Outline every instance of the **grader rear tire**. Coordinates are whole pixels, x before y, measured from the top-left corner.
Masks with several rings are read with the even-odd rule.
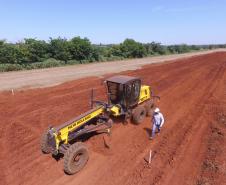
[[[136,107],[133,112],[132,117],[132,119],[133,123],[137,125],[141,123],[145,117],[146,115],[146,110],[144,106],[140,105],[141,106]]]
[[[51,149],[48,144],[48,140],[47,131],[44,133],[43,134],[41,138],[40,147],[42,152],[46,154],[47,154],[51,153]]]
[[[69,147],[69,148],[66,152],[64,158],[64,169],[65,173],[66,173],[70,175],[74,174],[81,170],[85,165],[87,162],[89,158],[88,150],[86,146],[81,142],[77,142]]]

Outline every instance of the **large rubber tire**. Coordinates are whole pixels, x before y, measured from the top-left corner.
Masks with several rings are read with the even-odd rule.
[[[147,101],[145,104],[146,114],[146,116],[150,116],[149,117],[153,115],[154,109],[154,105],[153,101],[149,100],[151,101]]]
[[[43,133],[42,137],[41,135],[40,147],[42,152],[46,154],[47,154],[51,153],[51,149],[48,144],[48,140],[47,133],[49,132],[45,131],[47,132]]]
[[[64,156],[64,169],[65,173],[69,174],[70,175],[74,174],[80,171],[86,164],[89,158],[88,150],[86,146],[81,142],[77,142],[69,147],[69,148],[66,152]]]
[[[133,123],[137,125],[141,123],[146,116],[146,110],[144,106],[140,105],[139,106],[135,108],[132,114],[132,119]]]

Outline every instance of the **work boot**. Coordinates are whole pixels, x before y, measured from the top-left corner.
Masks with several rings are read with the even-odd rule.
[[[157,133],[157,135],[159,135],[161,130],[159,129]]]

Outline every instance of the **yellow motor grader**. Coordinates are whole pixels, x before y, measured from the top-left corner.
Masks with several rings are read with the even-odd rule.
[[[110,78],[105,81],[107,92],[108,102],[94,101],[93,98],[93,90],[91,96],[91,109],[83,114],[57,127],[51,127],[42,135],[41,142],[41,149],[43,153],[51,153],[55,156],[60,155],[64,155],[64,171],[68,174],[73,174],[81,170],[87,162],[89,157],[87,148],[82,141],[84,136],[89,133],[104,133],[109,132],[112,126],[114,117],[124,117],[124,121],[131,119],[134,124],[140,124],[146,116],[151,116],[154,105],[154,99],[158,96],[153,96],[149,86],[141,84],[141,78],[119,75]]]

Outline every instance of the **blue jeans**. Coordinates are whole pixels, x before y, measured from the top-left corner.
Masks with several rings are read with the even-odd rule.
[[[156,136],[155,135],[155,131],[157,127],[158,131],[159,133],[160,131],[160,125],[153,124],[152,131],[152,137]]]

